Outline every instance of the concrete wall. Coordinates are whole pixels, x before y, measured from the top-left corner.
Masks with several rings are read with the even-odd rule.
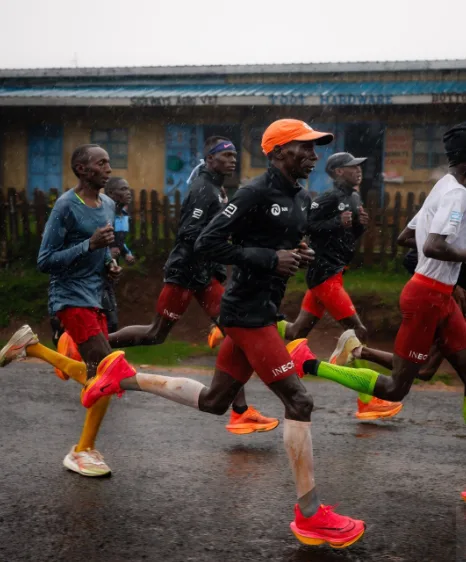
[[[294,107],[239,107],[99,108],[4,108],[0,110],[0,119],[2,135],[0,162],[3,188],[14,187],[20,190],[27,189],[27,159],[28,145],[27,132],[29,127],[40,123],[61,124],[64,129],[63,158],[63,187],[68,188],[76,185],[76,180],[70,168],[70,160],[73,149],[80,144],[90,142],[92,128],[112,128],[119,127],[128,129],[128,169],[114,169],[114,175],[124,176],[136,191],[145,188],[162,190],[164,185],[165,163],[165,127],[169,124],[217,125],[223,123],[240,125],[242,132],[241,178],[252,178],[262,173],[265,169],[251,167],[249,132],[252,127],[262,127],[276,119],[291,116],[311,122],[342,123],[378,121],[386,126],[384,170],[387,175],[399,179],[400,183],[385,183],[385,189],[393,195],[397,190],[405,194],[412,190],[417,194],[429,191],[433,184],[433,169],[412,169],[413,127],[423,123],[449,125],[466,119],[466,106],[432,106],[404,107]]]

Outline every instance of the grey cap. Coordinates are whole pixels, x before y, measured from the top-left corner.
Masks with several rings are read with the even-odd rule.
[[[330,156],[327,161],[325,170],[327,174],[331,174],[335,169],[343,167],[356,166],[361,164],[367,160],[367,157],[357,158],[351,154],[346,152],[339,152],[341,153],[336,153]]]

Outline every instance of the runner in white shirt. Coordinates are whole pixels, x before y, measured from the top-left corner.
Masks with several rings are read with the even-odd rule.
[[[462,262],[466,262],[466,121],[446,132],[443,139],[449,163],[449,173],[437,183],[427,198],[411,226],[415,228],[416,243],[419,259],[415,273],[405,286],[400,297],[402,321],[395,340],[392,376],[386,376],[369,369],[357,369],[341,366],[353,350],[348,345],[338,351],[337,365],[318,361],[310,352],[306,340],[294,340],[288,347],[299,373],[311,374],[337,382],[354,390],[368,394],[384,400],[401,401],[409,392],[414,380],[428,358],[430,349],[436,338],[442,353],[458,373],[465,386],[465,395],[463,405],[463,415],[466,422],[466,321],[452,294],[460,272]],[[353,349],[359,345],[357,338],[353,338]],[[462,496],[466,500],[466,491]]]

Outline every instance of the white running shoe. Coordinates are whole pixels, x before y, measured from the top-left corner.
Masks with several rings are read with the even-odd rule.
[[[17,330],[0,352],[0,367],[4,367],[14,360],[21,358],[26,356],[26,348],[27,346],[39,343],[39,339],[33,332],[29,325],[24,325],[18,330]]]
[[[80,452],[76,452],[76,445],[74,445],[66,456],[63,461],[63,465],[68,469],[84,476],[93,477],[105,476],[111,474],[111,470],[108,465],[104,462],[103,457],[96,449],[89,449]]]
[[[340,337],[338,341],[337,346],[331,356],[330,355],[329,363],[343,366],[351,362],[354,358],[352,352],[355,349],[362,346],[362,344],[355,334],[355,330],[351,329],[344,332]]]

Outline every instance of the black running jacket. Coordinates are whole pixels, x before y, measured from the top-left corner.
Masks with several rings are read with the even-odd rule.
[[[296,184],[292,184],[275,168],[271,167],[268,171],[237,191],[225,209],[213,219],[201,234],[195,245],[195,251],[207,259],[211,259],[223,264],[233,264],[232,275],[222,301],[220,319],[220,325],[227,327],[257,328],[271,325],[276,322],[279,308],[285,291],[287,280],[275,273],[278,260],[276,252],[281,249],[294,249],[307,233],[311,200],[307,192]]]
[[[312,249],[316,252],[315,260],[308,270],[306,278],[309,289],[321,284],[330,277],[345,269],[353,259],[357,240],[365,232],[365,227],[358,222],[359,208],[362,204],[358,192],[351,188],[345,188],[335,184],[332,188],[316,198],[311,205],[309,229]],[[341,221],[341,214],[345,211],[353,211],[353,226],[349,228],[344,228]]]
[[[198,176],[192,183],[189,191],[181,206],[180,221],[174,247],[169,256],[164,268],[164,282],[177,284],[187,289],[200,290],[211,282],[213,276],[221,282],[226,281],[226,267],[194,254],[194,244],[200,233],[216,214],[220,212],[225,206],[221,201],[220,188],[223,184],[224,176],[214,174],[203,167]]]

